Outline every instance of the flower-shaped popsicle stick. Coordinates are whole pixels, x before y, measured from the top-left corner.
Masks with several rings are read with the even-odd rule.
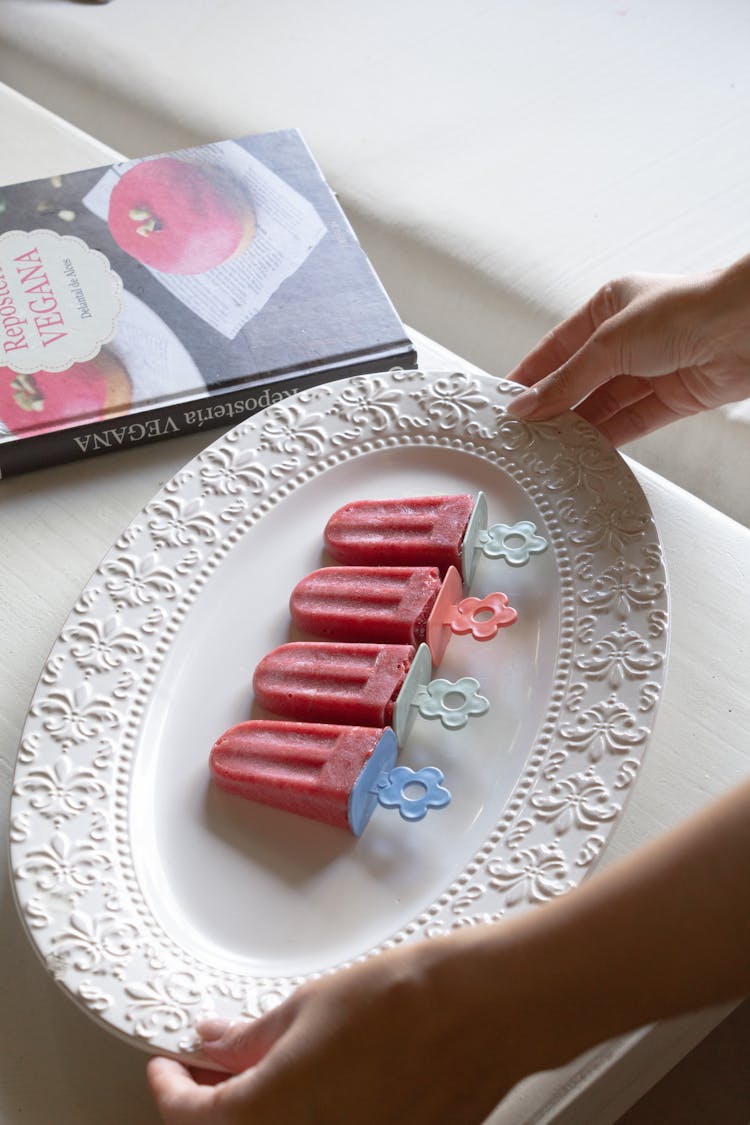
[[[478,544],[487,558],[503,558],[510,566],[521,566],[527,563],[531,555],[544,551],[547,547],[547,541],[536,533],[536,525],[530,521],[520,521],[512,525],[500,523],[479,533]]]
[[[547,540],[537,533],[536,524],[525,519],[514,524],[500,523],[489,526],[487,502],[485,494],[479,491],[461,546],[463,580],[466,587],[470,585],[474,574],[477,553],[481,551],[488,559],[503,559],[508,565],[516,567],[526,565],[532,555],[545,551],[548,545]]]
[[[479,693],[480,683],[473,677],[465,676],[456,681],[440,678],[433,680],[431,653],[426,643],[418,648],[394,705],[392,722],[399,744],[404,744],[417,714],[427,720],[439,720],[446,730],[462,729],[471,717],[484,715],[489,709],[490,702]]]
[[[442,771],[437,767],[429,766],[414,770],[406,766],[398,766],[382,774],[377,783],[377,798],[380,805],[386,808],[398,808],[402,818],[408,821],[423,820],[430,808],[438,809],[447,806],[452,798],[450,791],[442,785],[444,778]]]
[[[462,599],[463,586],[460,574],[455,567],[449,567],[427,623],[425,640],[430,649],[435,667],[441,662],[451,635],[463,636],[470,635],[477,641],[489,641],[495,637],[499,629],[512,625],[518,618],[517,610],[510,606],[508,596],[501,592],[494,592],[482,598],[470,596]]]

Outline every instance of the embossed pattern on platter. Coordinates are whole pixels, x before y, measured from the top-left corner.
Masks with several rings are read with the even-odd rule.
[[[194,1022],[209,1014],[255,1018],[287,996],[302,979],[261,977],[219,970],[182,947],[178,935],[164,933],[140,891],[127,841],[127,787],[144,699],[183,617],[221,557],[282,497],[325,469],[369,449],[429,443],[475,452],[518,481],[540,514],[556,555],[561,585],[560,649],[548,710],[524,769],[487,843],[435,903],[397,934],[384,935],[381,947],[495,920],[570,890],[595,863],[638,775],[665,675],[668,594],[659,540],[636,483],[617,456],[579,419],[530,426],[504,414],[512,385],[474,374],[395,371],[313,388],[246,421],[210,446],[170,481],[122,534],[77,602],[47,663],[30,710],[16,768],[11,815],[12,864],[21,913],[51,973],[88,1011],[136,1039],[182,1055],[195,1050]]]

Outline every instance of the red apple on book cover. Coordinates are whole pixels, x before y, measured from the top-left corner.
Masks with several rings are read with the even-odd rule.
[[[111,234],[120,247],[143,264],[165,273],[193,275],[212,269],[245,249],[256,231],[253,208],[236,183],[219,168],[202,166],[168,156],[139,163],[124,173],[111,193],[108,218]]]
[[[121,413],[131,406],[131,385],[126,369],[111,352],[103,349],[91,360],[75,364],[61,373],[40,371],[33,374],[19,374],[7,367],[0,368],[0,421],[15,435],[21,436],[27,433],[43,433],[80,421],[98,421],[113,413]]]

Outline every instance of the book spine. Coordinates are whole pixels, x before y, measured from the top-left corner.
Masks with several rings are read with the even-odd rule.
[[[308,387],[340,378],[386,370],[387,365],[382,358],[357,363],[352,367],[305,376],[300,374],[252,389],[237,388],[195,400],[169,404],[111,419],[53,431],[27,438],[0,441],[0,481],[28,472],[89,458],[165,439],[225,426],[230,427],[265,408],[279,403]],[[403,366],[416,366],[416,354],[412,351],[389,359],[391,364],[397,362]]]

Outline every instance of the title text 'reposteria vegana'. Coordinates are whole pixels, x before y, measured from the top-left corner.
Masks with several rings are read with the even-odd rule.
[[[11,292],[5,272],[0,268],[0,318],[2,322],[4,354],[29,349],[29,335],[36,333],[35,341],[45,348],[65,338],[68,334],[63,315],[38,250],[36,246],[14,258],[13,263],[25,301],[25,309],[17,309],[17,300]]]
[[[252,395],[222,403],[209,403],[195,410],[183,411],[179,413],[154,416],[142,421],[132,421],[110,426],[94,432],[74,437],[75,443],[83,454],[124,447],[185,432],[192,432],[208,425],[213,426],[225,418],[230,421],[256,412],[270,405],[276,404],[298,392],[300,388],[295,387],[272,392],[266,387],[256,396]]]
[[[39,229],[34,231],[10,230],[0,236],[0,361],[19,375],[63,371],[76,363],[90,360],[114,336],[121,309],[122,280],[111,268],[107,257],[75,236],[60,235],[50,230]]]

